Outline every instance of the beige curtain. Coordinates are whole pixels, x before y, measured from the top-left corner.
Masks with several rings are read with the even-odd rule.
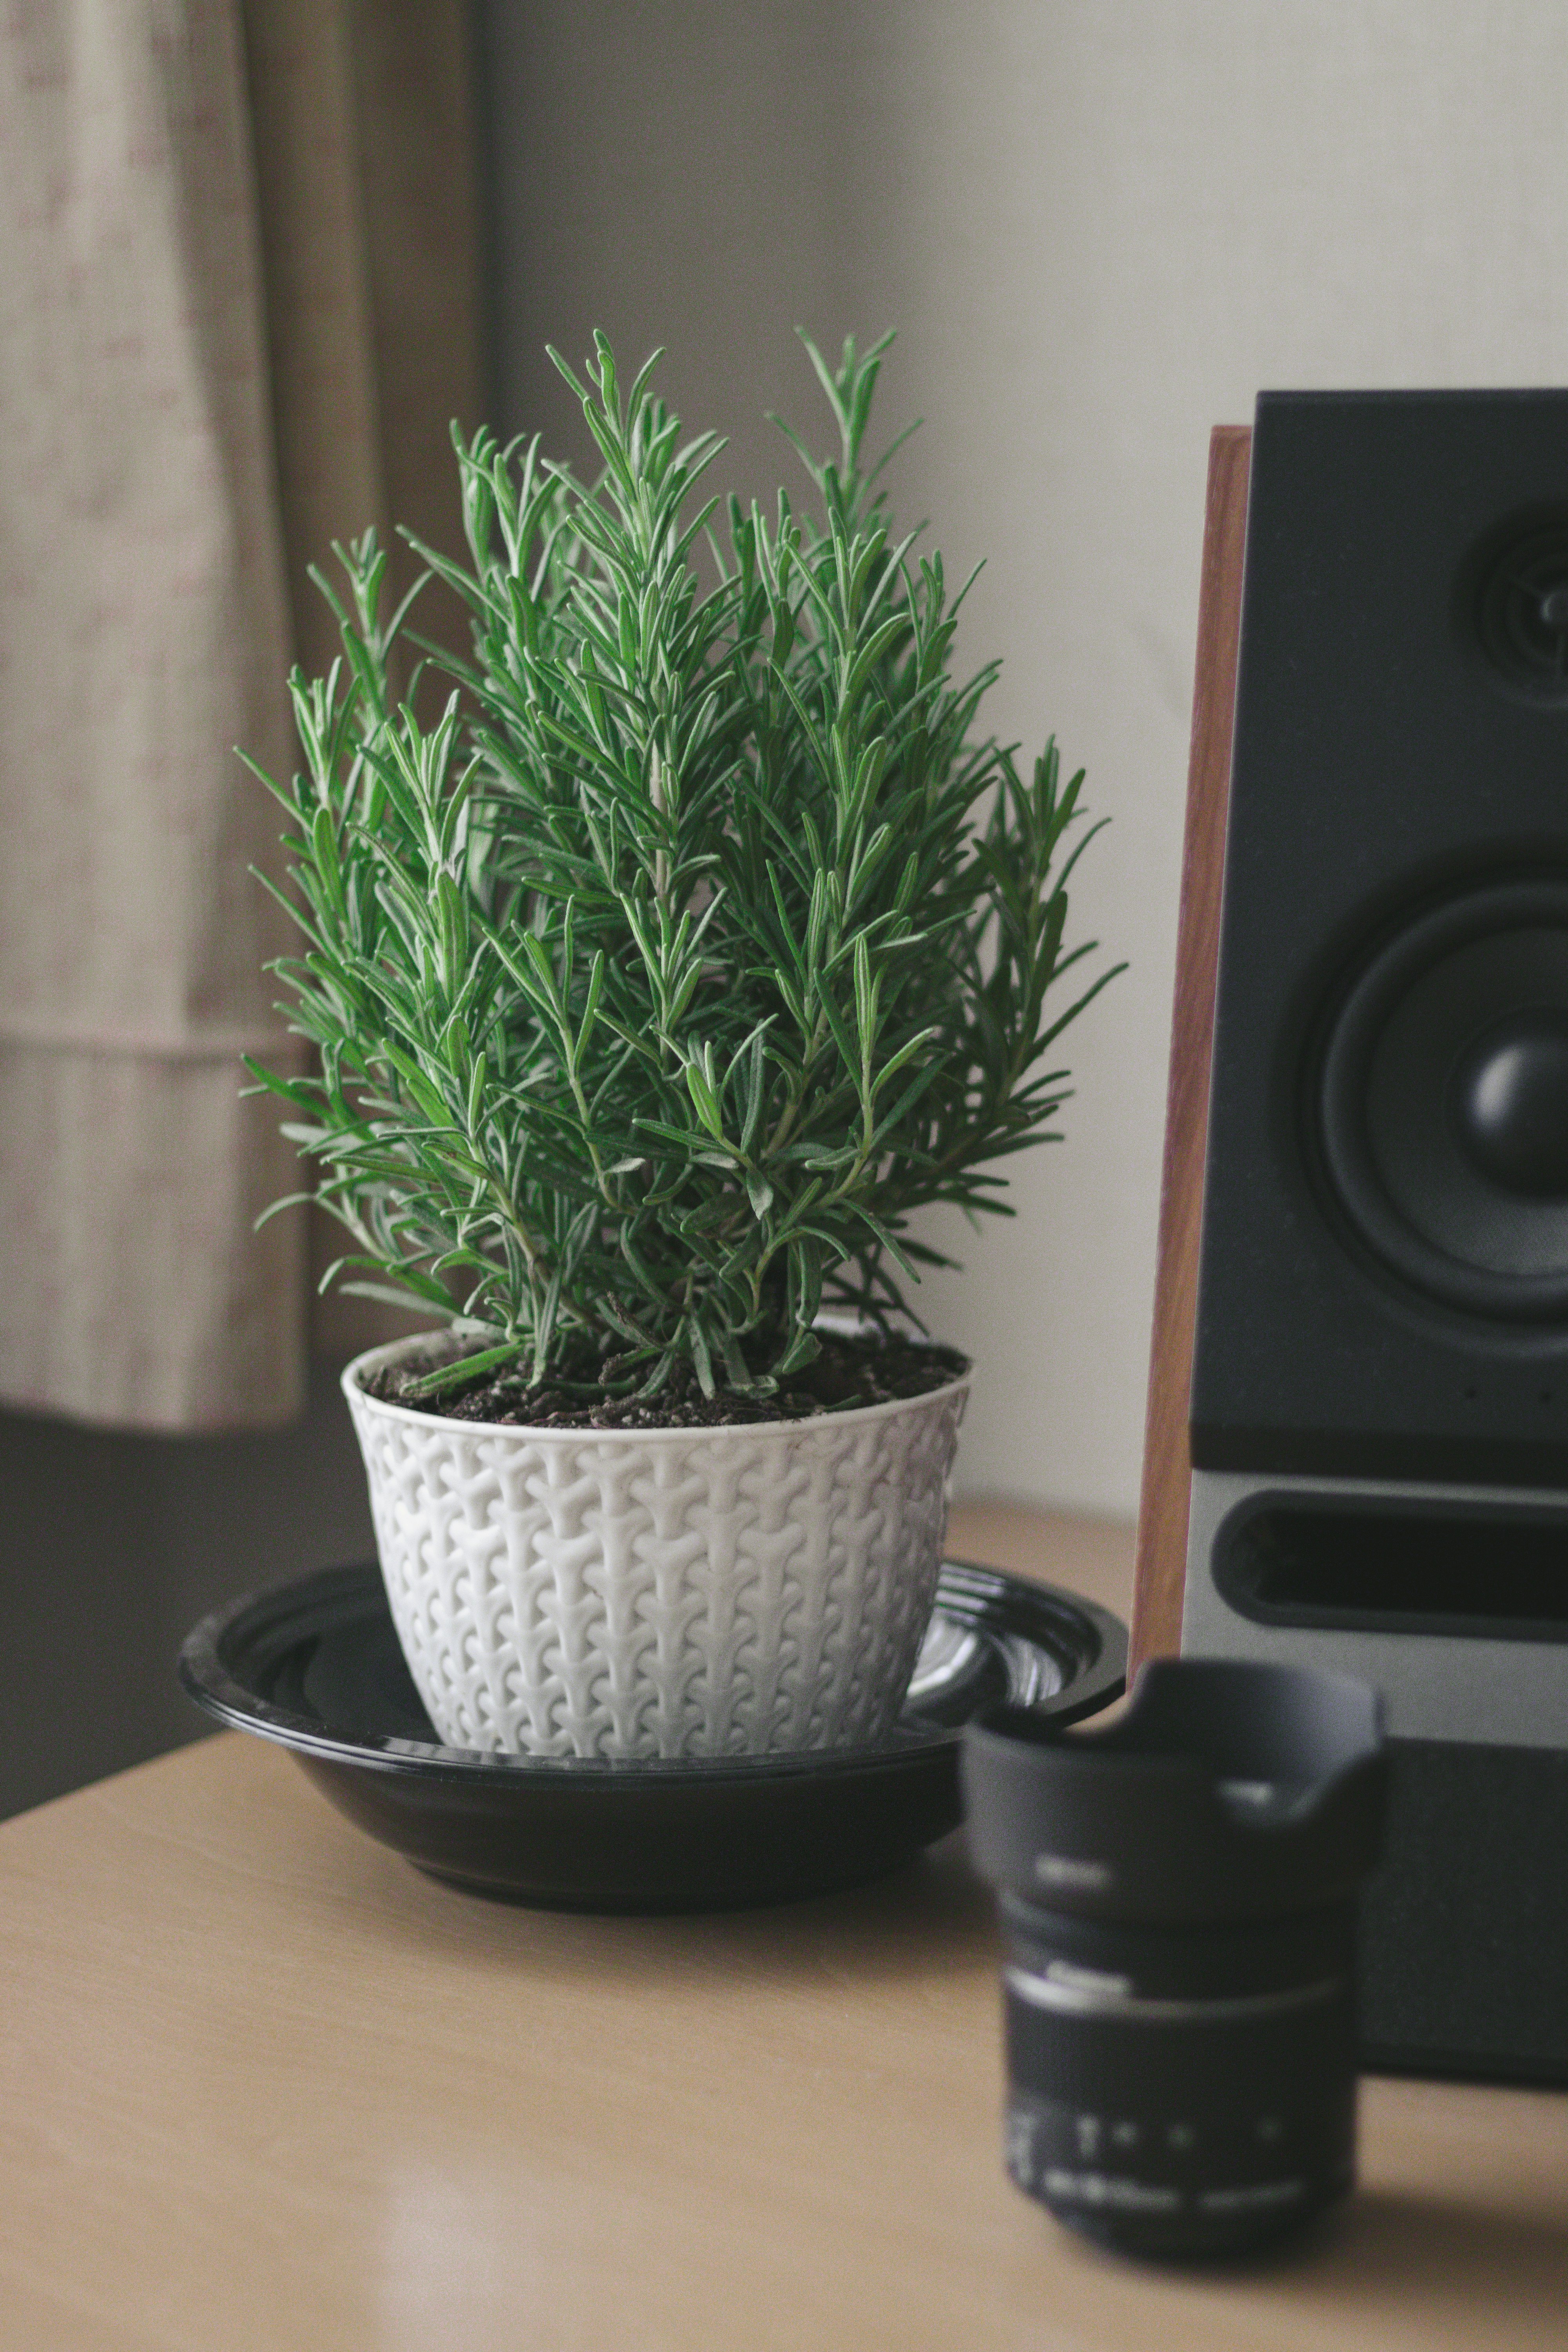
[[[295,643],[308,667],[328,649],[304,565],[341,537],[393,515],[447,542],[455,536],[446,420],[475,421],[480,376],[467,21],[461,2],[238,0],[19,0],[0,16],[0,1402],[136,1428],[193,1430],[278,1421],[298,1408],[309,1315],[306,1220],[291,1212],[253,1232],[258,1211],[299,1181],[271,1106],[241,1098],[240,1050],[288,1056],[263,961],[291,946],[289,928],[247,870],[277,864],[275,806],[232,755],[240,742],[269,766],[291,764],[282,682]],[[365,1328],[328,1318],[317,1342],[345,1347]]]
[[[419,569],[388,521],[455,552],[463,547],[460,506],[448,433],[454,417],[470,431],[485,413],[480,247],[469,8],[464,0],[245,0],[282,526],[295,644],[307,670],[324,669],[339,648],[331,612],[306,575],[310,562],[331,572],[330,546],[374,524],[392,551],[393,579],[399,592]],[[314,1278],[345,1246],[341,1228],[320,1216],[310,1221],[311,1338],[319,1351],[339,1358],[428,1320],[416,1309],[406,1318],[337,1293],[318,1297]],[[458,601],[433,585],[417,606],[421,634],[461,645],[467,627]]]

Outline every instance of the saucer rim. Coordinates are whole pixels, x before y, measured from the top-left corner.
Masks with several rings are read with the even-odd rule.
[[[920,1757],[958,1747],[964,1726],[906,1716],[882,1739],[848,1748],[714,1758],[628,1759],[537,1756],[472,1750],[389,1736],[373,1740],[336,1734],[263,1696],[237,1673],[238,1648],[277,1659],[306,1637],[332,1631],[331,1617],[351,1621],[371,1583],[380,1590],[380,1568],[374,1559],[319,1569],[227,1603],[205,1615],[186,1636],[179,1655],[179,1677],[189,1698],[222,1724],[259,1736],[318,1762],[430,1780],[510,1782],[520,1790],[542,1780],[711,1786],[808,1775],[818,1778],[907,1769]],[[1128,1630],[1111,1612],[1068,1589],[954,1558],[943,1558],[934,1608],[966,1627],[1023,1639],[1055,1661],[1063,1675],[1062,1686],[1032,1702],[1032,1712],[1062,1725],[1109,1706],[1126,1686]]]

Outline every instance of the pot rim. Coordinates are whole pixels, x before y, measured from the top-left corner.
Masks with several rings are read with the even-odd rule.
[[[441,1334],[422,1330],[360,1352],[342,1369],[341,1385],[346,1397],[359,1399],[366,1408],[426,1430],[439,1428],[470,1436],[496,1435],[543,1444],[622,1441],[627,1443],[685,1444],[742,1433],[784,1442],[822,1428],[858,1426],[969,1392],[973,1360],[964,1357],[964,1370],[939,1386],[911,1396],[796,1418],[644,1428],[595,1427],[590,1424],[557,1426],[459,1419],[393,1402],[373,1395],[361,1385],[361,1375]]]

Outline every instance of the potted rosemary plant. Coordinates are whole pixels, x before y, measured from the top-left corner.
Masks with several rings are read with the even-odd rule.
[[[879,1736],[895,1718],[931,1610],[968,1365],[911,1338],[903,1286],[932,1255],[907,1229],[926,1202],[997,1210],[997,1160],[1046,1136],[1063,1093],[1052,1043],[1109,976],[1050,1010],[1047,992],[1086,950],[1062,948],[1079,791],[1048,745],[1028,777],[975,723],[996,664],[960,684],[949,673],[957,611],[939,557],[894,541],[863,442],[885,341],[832,371],[807,344],[837,424],[838,453],[819,464],[792,433],[815,493],[803,510],[696,503],[717,440],[686,442],[644,371],[625,389],[603,336],[583,383],[566,367],[604,463],[591,486],[527,446],[457,436],[471,569],[418,549],[468,604],[473,643],[440,721],[426,731],[393,689],[405,614],[383,616],[384,555],[368,536],[340,555],[342,658],[325,678],[291,681],[304,771],[281,786],[304,957],[279,964],[293,1027],[317,1047],[318,1076],[253,1075],[285,1098],[319,1198],[353,1236],[331,1279],[426,1306],[439,1330],[358,1358],[346,1372],[398,1634],[431,1717],[450,1745],[560,1755],[692,1756],[843,1745]]]

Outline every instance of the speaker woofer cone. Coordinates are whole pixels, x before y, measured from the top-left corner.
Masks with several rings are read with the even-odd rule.
[[[1322,1157],[1337,1203],[1384,1265],[1428,1298],[1485,1317],[1526,1324],[1568,1320],[1568,879],[1496,884],[1426,911],[1375,954],[1352,984],[1333,1021],[1321,1066],[1319,1108]]]

